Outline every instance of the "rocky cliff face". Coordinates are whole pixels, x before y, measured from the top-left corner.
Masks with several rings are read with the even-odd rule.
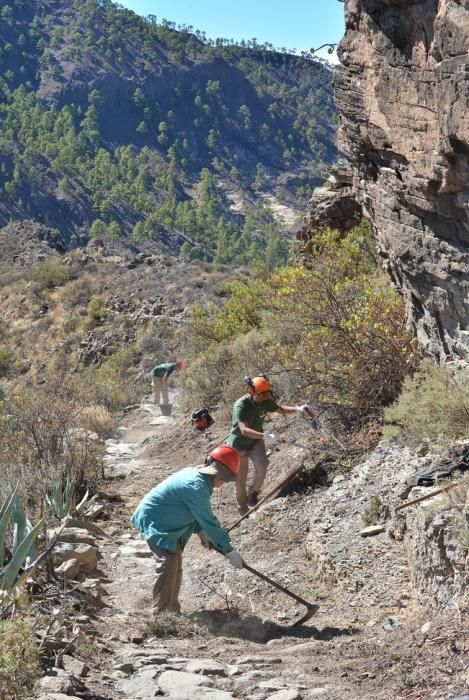
[[[423,346],[437,357],[469,355],[469,164],[468,57],[469,13],[467,0],[345,0],[346,32],[339,49],[341,64],[335,74],[336,99],[341,115],[339,145],[352,169],[354,195],[364,211],[373,221],[385,265],[395,283],[405,295],[410,319]]]

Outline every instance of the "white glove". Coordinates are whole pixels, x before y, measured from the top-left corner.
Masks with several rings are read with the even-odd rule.
[[[308,405],[306,404],[301,406],[296,406],[294,409],[297,413],[302,415],[305,416],[310,415],[310,409]]]
[[[276,445],[278,440],[276,435],[272,433],[265,433],[264,435],[264,439],[266,447],[270,448]]]
[[[198,534],[201,543],[204,548],[209,549],[209,550],[213,548],[213,543],[212,541],[205,531],[200,531]]]
[[[235,550],[233,550],[226,555],[229,560],[231,565],[235,568],[238,569],[242,569],[243,567],[243,560],[239,553]]]

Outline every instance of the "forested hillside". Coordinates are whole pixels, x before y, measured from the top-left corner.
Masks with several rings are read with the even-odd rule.
[[[293,230],[313,185],[318,182],[323,165],[335,160],[335,116],[329,67],[306,56],[296,56],[252,40],[242,47],[227,39],[207,40],[202,32],[152,17],[142,18],[106,0],[9,0],[0,11],[0,225],[12,219],[30,218],[56,229],[71,243],[107,233],[152,238],[167,250],[220,262],[249,263],[261,256],[272,267],[286,257],[288,232]]]

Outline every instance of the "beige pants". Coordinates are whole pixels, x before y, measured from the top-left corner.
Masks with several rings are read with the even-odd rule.
[[[154,396],[154,403],[159,405],[160,401],[160,394],[162,398],[162,403],[167,404],[169,403],[168,392],[168,385],[167,380],[161,377],[154,376],[152,379],[152,385]]]
[[[249,457],[254,465],[254,477],[249,489],[249,493],[255,492],[260,493],[266,475],[268,464],[268,459],[266,453],[264,440],[256,440],[255,445],[249,450],[240,452],[240,464],[236,481],[236,495],[238,506],[243,508],[247,503],[247,491],[246,489],[249,465]]]
[[[180,605],[178,599],[182,578],[182,552],[180,544],[178,544],[176,553],[172,553],[148,542],[156,560],[156,577],[153,588],[153,608],[157,613],[166,610],[173,612],[180,612]]]

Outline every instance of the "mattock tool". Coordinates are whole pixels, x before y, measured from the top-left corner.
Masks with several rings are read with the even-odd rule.
[[[307,608],[307,612],[291,626],[295,627],[303,624],[316,614],[320,606],[316,603],[312,603],[307,601],[290,590],[275,581],[246,563],[243,558],[243,568],[267,583],[276,588],[299,603]],[[225,556],[223,552],[212,544],[212,548],[219,553]]]
[[[301,465],[293,470],[280,482],[274,487],[254,506],[229,527],[228,526],[227,531],[230,532],[239,525],[242,521],[248,517],[259,508],[276,493],[289,483],[303,468],[304,468],[302,463]],[[310,446],[300,443],[295,440],[288,439],[284,442],[279,444],[291,444],[306,450],[311,451],[312,449]]]
[[[302,617],[291,625],[294,627],[301,625],[307,622],[310,618],[316,614],[320,606],[316,603],[312,603],[307,601],[259,571],[248,565],[243,559],[243,567],[253,574],[289,596],[307,608],[307,612]]]

